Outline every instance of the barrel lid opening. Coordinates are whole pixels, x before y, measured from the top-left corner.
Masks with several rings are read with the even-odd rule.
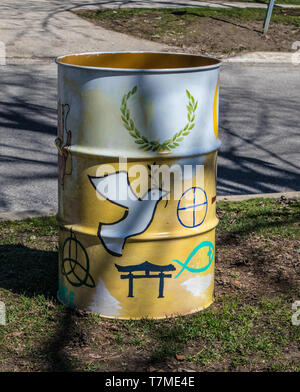
[[[189,70],[192,68],[209,68],[219,66],[221,62],[216,59],[197,55],[173,53],[153,52],[111,52],[109,53],[102,52],[98,53],[90,53],[74,54],[58,57],[56,61],[59,64],[84,68],[112,69],[129,70]]]

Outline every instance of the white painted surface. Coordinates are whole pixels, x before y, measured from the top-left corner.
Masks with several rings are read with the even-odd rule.
[[[182,283],[181,285],[186,288],[186,290],[193,294],[194,296],[199,297],[204,297],[204,294],[211,284],[213,277],[212,273],[204,276],[197,276],[189,279]]]
[[[163,142],[170,139],[188,124],[187,115],[187,106],[189,102],[186,91],[187,89],[198,103],[195,113],[194,127],[186,137],[169,153],[168,157],[184,157],[209,153],[219,148],[221,143],[215,136],[213,120],[214,99],[219,73],[219,64],[207,68],[205,67],[164,70],[132,70],[128,71],[74,68],[58,64],[59,94],[62,103],[67,103],[71,106],[68,119],[69,125],[72,130],[72,144],[70,151],[75,154],[80,153],[101,156],[115,156],[131,158],[141,158],[157,156],[155,152],[141,150],[122,122],[120,108],[123,97],[136,86],[138,91],[128,99],[127,106],[130,111],[130,115],[141,135],[146,137],[150,141],[158,141]],[[77,93],[74,95],[74,87]]]
[[[107,250],[121,257],[125,241],[129,237],[143,233],[147,229],[153,218],[157,203],[169,192],[158,189],[151,189],[140,199],[132,192],[128,179],[128,173],[124,172],[120,172],[111,174],[107,176],[98,178],[90,178],[98,192],[107,199],[118,205],[128,209],[128,212],[120,221],[109,224],[104,224],[100,226],[99,234]]]
[[[88,306],[88,310],[106,315],[113,316],[119,316],[119,310],[121,309],[120,302],[115,299],[109,292],[101,278],[99,278],[96,288],[96,292],[92,301],[92,304]]]

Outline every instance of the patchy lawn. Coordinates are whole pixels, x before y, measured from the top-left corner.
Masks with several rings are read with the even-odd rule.
[[[57,227],[54,217],[29,219],[22,221],[0,222],[0,298],[7,306],[7,325],[0,327],[0,370],[5,371],[151,371],[159,370],[174,371],[192,370],[199,371],[300,371],[300,326],[294,326],[291,321],[293,301],[300,300],[300,200],[274,199],[256,199],[244,202],[219,202],[217,206],[220,223],[217,229],[216,248],[216,300],[208,309],[193,315],[158,321],[146,319],[135,321],[108,320],[91,313],[65,309],[56,301],[57,281]]]
[[[244,9],[233,8],[225,9],[201,8],[173,8],[171,9],[126,9],[118,10],[76,11],[77,15],[105,28],[132,35],[137,37],[162,43],[175,47],[173,51],[177,51],[216,56],[222,58],[242,52],[261,51],[291,51],[292,44],[296,41],[300,41],[300,9],[274,9],[267,37],[262,34],[264,17],[267,12],[263,9],[248,8]]]
[[[276,0],[275,2],[275,6],[278,4],[283,5],[285,4],[298,5],[300,4],[300,0]],[[268,4],[271,1],[269,0],[239,0],[238,2],[256,3]],[[237,0],[226,0],[226,3],[231,2],[237,2]],[[222,0],[218,0],[215,2],[218,2],[222,3]]]

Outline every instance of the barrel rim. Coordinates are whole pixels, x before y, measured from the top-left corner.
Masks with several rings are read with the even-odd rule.
[[[190,72],[212,70],[218,68],[222,65],[222,61],[214,57],[193,54],[180,52],[147,51],[101,51],[97,52],[93,52],[73,53],[65,55],[59,56],[55,59],[56,64],[67,67],[79,69],[92,70],[96,70],[106,72],[115,72],[138,73],[177,73]],[[117,54],[126,53],[161,54],[165,54],[187,56],[191,56],[198,57],[206,59],[215,60],[217,64],[198,66],[194,67],[174,68],[156,68],[158,69],[149,68],[145,69],[141,68],[121,68],[99,67],[72,64],[68,64],[61,61],[63,59],[70,56],[92,55],[111,54]]]

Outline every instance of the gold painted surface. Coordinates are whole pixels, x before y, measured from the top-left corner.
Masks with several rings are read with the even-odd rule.
[[[71,95],[73,101],[60,103],[63,109],[59,128],[65,135],[69,130],[69,140],[67,144],[68,158],[64,164],[59,189],[59,201],[58,222],[60,226],[59,255],[59,300],[67,306],[73,306],[99,313],[106,317],[116,317],[125,319],[146,317],[161,318],[191,313],[208,307],[213,301],[215,246],[215,228],[218,222],[216,215],[216,151],[192,158],[192,154],[178,158],[156,153],[147,158],[129,159],[126,166],[122,167],[119,162],[120,151],[126,152],[139,147],[131,131],[136,126],[128,127],[132,137],[127,137],[123,123],[131,120],[130,113],[122,123],[121,110],[122,99],[116,104],[100,83],[96,89],[94,85],[82,87],[81,79],[76,80],[64,74],[61,94],[66,100]],[[92,179],[104,176],[103,169],[106,165],[106,175],[127,171],[129,183],[133,193],[140,198],[151,189],[169,189],[161,179],[151,187],[151,176],[148,167],[154,165],[198,164],[204,161],[204,181],[199,183],[195,175],[179,191],[180,201],[174,197],[174,176],[170,184],[170,198],[158,200],[148,225],[143,230],[130,232],[137,222],[143,221],[148,204],[140,205],[136,211],[136,218],[126,222],[128,216],[136,207],[123,207],[101,196],[96,190]],[[58,59],[58,63],[90,67],[138,69],[157,69],[202,67],[221,64],[218,60],[197,56],[160,53],[104,53],[100,54],[72,55]],[[154,103],[145,96],[132,94],[131,109],[137,129],[144,124],[151,130],[154,114]],[[213,105],[213,135],[210,124],[209,131],[214,143],[218,135],[218,83],[211,86],[215,91]],[[141,187],[135,188],[136,175],[132,169],[137,164],[142,165],[146,171],[142,176]],[[115,252],[114,246],[126,231],[130,234],[125,237],[124,247]],[[121,222],[126,224],[114,236],[109,228]],[[120,78],[120,91],[128,91],[127,78]],[[192,190],[194,207],[190,209],[191,201],[187,196]],[[108,228],[107,237],[101,236],[102,227]],[[146,262],[159,271],[146,272],[149,266]],[[106,149],[114,158],[104,157]],[[72,108],[72,116],[68,117],[69,104]],[[135,266],[146,270],[130,271]],[[199,134],[199,141],[205,141],[203,134]],[[97,151],[93,156],[89,153],[93,148]],[[135,275],[130,286],[130,274]],[[210,152],[216,145],[211,144]],[[181,178],[178,182],[183,185]]]
[[[96,192],[90,181],[89,176],[94,177],[100,176],[99,167],[103,170],[104,166],[108,168],[107,174],[125,170],[123,167],[119,167],[119,163],[99,158],[78,157],[76,157],[77,170],[79,174],[75,182],[72,177],[66,177],[64,186],[65,188],[64,197],[62,201],[64,213],[63,215],[59,214],[59,219],[66,225],[72,225],[73,229],[80,232],[83,231],[96,235],[99,223],[110,223],[118,220],[124,215],[124,208],[114,204],[104,198]],[[193,235],[210,230],[217,225],[216,213],[216,204],[210,202],[216,194],[215,174],[216,170],[216,151],[207,155],[204,167],[204,189],[207,195],[208,207],[205,220],[201,226],[194,229],[191,228],[187,229],[182,226],[178,220],[176,215],[178,200],[174,200],[174,195],[172,190],[175,186],[171,181],[170,185],[171,189],[170,200],[163,199],[158,203],[153,220],[147,231],[138,236],[138,240],[145,240],[163,237],[159,233],[166,233],[171,236]],[[150,187],[150,179],[146,178],[139,190],[135,189],[134,182],[138,177],[129,176],[129,180],[132,185],[134,191],[138,197],[143,196]],[[141,162],[128,162],[127,166],[129,173],[132,167],[138,163],[147,166],[153,164],[154,160]],[[169,166],[177,162],[176,160],[155,160],[156,165],[163,165],[168,163]],[[188,187],[196,186],[195,177]],[[182,194],[186,189],[182,185]],[[199,208],[199,215],[204,214]],[[160,182],[159,186],[163,188]],[[133,239],[132,236],[129,241]]]
[[[217,84],[214,97],[213,112],[213,116],[214,132],[217,139],[219,139],[218,132],[218,104],[219,86],[219,78]]]
[[[178,54],[158,53],[152,53],[143,52],[139,53],[113,53],[87,54],[71,55],[63,57],[58,60],[61,63],[65,64],[90,67],[136,69],[169,69],[199,67],[220,64],[219,60],[199,56]]]
[[[197,274],[185,270],[181,275],[175,278],[181,267],[173,260],[177,259],[184,262],[192,250],[203,241],[211,241],[214,245],[215,239],[215,229],[203,235],[182,239],[151,242],[142,242],[130,243],[125,246],[123,256],[119,258],[108,254],[103,247],[99,246],[98,238],[80,234],[75,237],[86,247],[91,265],[89,272],[98,286],[104,284],[106,290],[97,292],[97,287],[91,288],[83,286],[75,287],[69,283],[65,276],[61,276],[61,282],[68,290],[74,292],[74,302],[78,308],[91,310],[99,313],[103,316],[120,318],[124,319],[149,317],[150,318],[159,318],[170,317],[185,314],[208,307],[213,302],[214,280],[214,260],[207,271]],[[133,297],[128,297],[129,287],[128,279],[120,279],[121,274],[114,265],[137,265],[145,261],[158,265],[173,265],[177,270],[168,272],[173,277],[164,279],[163,298],[159,298],[159,279],[155,278],[149,279],[134,279],[133,286]],[[207,264],[207,248],[202,248],[197,256],[189,263],[189,267],[198,268]],[[187,281],[195,278],[205,282],[204,289],[198,292],[194,288],[194,293],[187,288]],[[67,231],[61,231],[62,242],[71,235]],[[102,305],[102,310],[97,308],[97,303],[101,304],[104,299],[107,306]],[[78,269],[78,273],[83,280],[85,274]],[[68,258],[68,249],[65,249],[64,258]],[[75,247],[72,248],[73,258],[75,253]],[[60,266],[63,261],[60,254]],[[134,274],[144,274],[141,272],[134,272]],[[194,285],[200,284],[196,281]]]
[[[65,177],[64,189],[60,189],[60,208],[58,219],[61,226],[59,259],[61,284],[68,293],[72,293],[72,301],[77,307],[98,312],[104,316],[128,319],[145,317],[160,318],[191,313],[209,306],[213,301],[214,275],[214,259],[207,270],[197,273],[185,270],[176,278],[182,267],[176,260],[184,263],[195,248],[205,241],[210,241],[215,248],[215,227],[218,221],[216,217],[216,203],[214,198],[216,194],[216,160],[217,152],[206,155],[204,167],[204,187],[207,197],[207,214],[200,206],[196,212],[196,220],[201,221],[205,215],[204,223],[195,228],[184,227],[177,218],[178,200],[173,200],[172,192],[169,201],[159,200],[152,222],[142,234],[130,237],[126,240],[121,257],[114,256],[105,249],[97,235],[99,223],[110,224],[119,220],[123,217],[125,209],[98,195],[88,176],[97,176],[97,170],[105,164],[112,165],[111,172],[121,170],[118,163],[108,161],[102,158],[72,157],[78,174]],[[133,279],[133,297],[129,297],[129,279],[120,279],[122,273],[117,270],[116,265],[125,266],[138,265],[146,261],[159,266],[172,265],[177,269],[168,273],[173,277],[164,279],[163,298],[159,298],[159,278],[150,278]],[[207,254],[209,249],[205,247],[200,249],[187,265],[195,269],[204,267],[209,259]],[[78,287],[71,284],[67,278],[78,280],[73,274],[74,270],[82,282],[87,277],[85,254],[81,246],[87,251],[89,263],[87,284],[92,277],[95,287],[90,287],[83,284]],[[146,176],[141,189],[133,191],[140,197],[151,187]],[[162,159],[155,163],[159,165],[165,164],[172,165],[178,161]],[[188,225],[192,225],[192,215],[181,219]],[[200,193],[196,202],[200,204],[206,201]],[[62,265],[70,272],[67,276],[62,274]],[[82,244],[76,250],[76,242],[69,238],[74,238]],[[189,201],[182,198],[183,207],[188,206]],[[154,161],[139,162],[146,167]],[[132,166],[138,162],[128,162],[128,171]],[[198,186],[193,176],[191,186]],[[78,260],[81,265],[77,268],[73,260]],[[135,177],[129,177],[129,182],[133,183]],[[61,300],[68,306],[68,301]],[[182,192],[188,190],[183,187]],[[143,272],[134,272],[135,275]]]

